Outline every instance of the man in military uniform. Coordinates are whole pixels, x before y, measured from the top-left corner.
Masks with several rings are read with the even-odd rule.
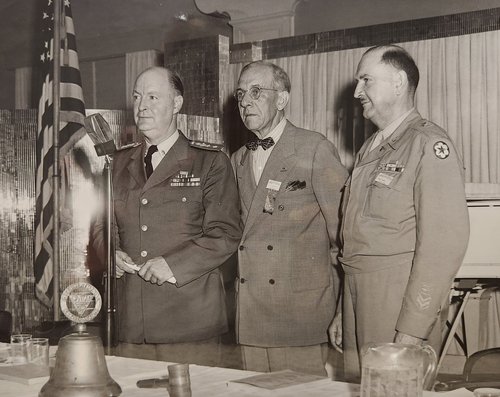
[[[468,242],[469,226],[463,179],[463,167],[455,149],[446,132],[434,124],[422,118],[414,107],[414,97],[419,78],[418,69],[410,55],[401,47],[391,45],[370,48],[362,57],[356,73],[357,84],[354,96],[362,102],[364,117],[372,121],[379,129],[362,147],[357,155],[352,176],[346,187],[341,235],[343,245],[340,258],[345,274],[343,313],[343,343],[346,379],[356,379],[359,375],[358,353],[366,342],[395,342],[415,344],[429,343],[439,352],[442,326],[439,313],[447,303],[453,279],[462,262]],[[331,340],[340,344],[339,315],[330,328]]]
[[[213,145],[192,143],[177,128],[177,115],[183,103],[183,87],[180,79],[173,71],[155,66],[146,70],[137,77],[133,93],[135,122],[144,139],[141,145],[115,153],[113,173],[114,205],[117,231],[116,247],[116,267],[118,290],[118,327],[119,339],[118,354],[126,356],[210,365],[217,365],[220,350],[218,344],[219,336],[227,330],[224,287],[218,267],[235,251],[241,236],[238,197],[234,176],[228,157]],[[95,243],[102,248],[102,237]]]
[[[334,314],[337,297],[335,268],[337,252],[338,215],[341,192],[348,174],[341,164],[335,146],[319,133],[298,128],[285,119],[284,110],[289,101],[290,81],[285,71],[272,63],[257,61],[242,68],[235,95],[243,122],[258,138],[239,149],[232,157],[240,195],[244,230],[238,253],[239,265],[239,277],[237,299],[237,338],[242,348],[245,369],[265,372],[289,369],[310,373],[326,375],[325,367],[328,337],[327,330]]]

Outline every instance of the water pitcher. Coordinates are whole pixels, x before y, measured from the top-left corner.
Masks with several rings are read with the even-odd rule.
[[[361,355],[362,365],[361,388],[361,397],[421,397],[424,389],[428,390],[432,388],[435,376],[437,357],[435,351],[428,345],[422,346],[393,343],[366,344]]]

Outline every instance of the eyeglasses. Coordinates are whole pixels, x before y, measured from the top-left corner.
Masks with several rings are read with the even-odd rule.
[[[233,94],[235,98],[238,102],[241,102],[246,94],[248,92],[251,99],[256,100],[260,97],[262,90],[276,91],[280,91],[276,89],[275,89],[259,87],[260,86],[253,86],[248,89],[249,90],[237,89]]]

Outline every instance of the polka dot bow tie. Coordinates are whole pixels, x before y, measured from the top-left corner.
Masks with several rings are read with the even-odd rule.
[[[271,147],[275,144],[273,138],[269,137],[264,139],[259,139],[248,142],[245,146],[250,150],[254,151],[258,148],[259,144],[265,150],[269,149]]]

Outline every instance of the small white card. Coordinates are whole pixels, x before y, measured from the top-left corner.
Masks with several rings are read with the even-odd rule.
[[[279,191],[280,187],[282,182],[273,180],[269,180],[266,187],[268,189],[276,191]]]
[[[375,181],[387,186],[390,185],[390,184],[394,178],[395,177],[384,173],[379,173],[376,178]]]

